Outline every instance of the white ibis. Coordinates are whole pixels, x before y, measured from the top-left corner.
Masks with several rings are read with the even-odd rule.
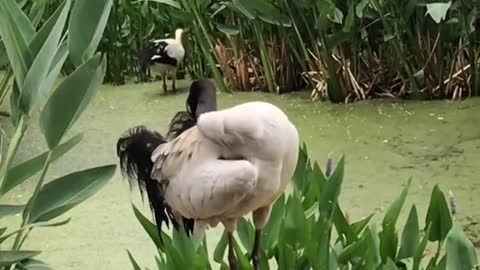
[[[120,159],[122,172],[133,182],[138,181],[143,187],[147,181],[156,187],[155,200],[159,201],[157,210],[162,213],[157,220],[157,226],[161,226],[162,220],[168,224],[168,219],[177,224],[182,220],[191,220],[188,224],[183,223],[184,228],[193,228],[193,234],[202,234],[208,225],[214,227],[221,222],[228,233],[229,246],[228,257],[231,269],[237,269],[238,263],[233,250],[233,233],[236,229],[238,219],[251,212],[256,231],[251,257],[255,269],[258,269],[260,258],[260,244],[261,232],[269,220],[273,204],[286,189],[293,175],[297,163],[299,147],[299,136],[296,128],[290,121],[284,112],[272,104],[264,102],[248,102],[222,110],[205,112],[199,115],[196,124],[173,139],[169,141],[160,134],[141,126],[133,128],[120,138],[117,144],[117,152]]]

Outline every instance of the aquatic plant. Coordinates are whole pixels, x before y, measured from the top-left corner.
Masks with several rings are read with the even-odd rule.
[[[69,222],[70,218],[60,220],[56,219],[92,196],[104,186],[113,175],[116,168],[114,164],[95,167],[74,172],[46,182],[47,172],[51,164],[58,160],[81,141],[82,133],[66,139],[67,134],[95,95],[104,78],[106,62],[96,50],[102,36],[112,4],[112,0],[80,1],[63,0],[44,22],[42,20],[46,1],[36,1],[29,3],[25,13],[22,9],[26,3],[18,3],[14,0],[1,0],[0,5],[0,33],[9,62],[9,71],[7,75],[13,77],[13,83],[2,84],[3,90],[10,93],[10,118],[14,132],[8,143],[6,154],[2,156],[0,168],[0,196],[4,196],[16,187],[40,173],[39,177],[35,180],[35,188],[24,204],[12,205],[0,205],[0,219],[21,213],[21,224],[18,229],[0,228],[0,268],[5,269],[49,269],[46,263],[41,262],[34,258],[41,251],[23,250],[22,246],[34,228],[60,226]],[[48,147],[46,152],[14,166],[14,162],[17,151],[36,114],[39,114],[39,126]],[[68,77],[60,79],[59,74],[68,57],[73,66],[73,70]],[[4,246],[12,239],[13,245],[9,248]],[[2,136],[2,147],[5,140]],[[85,21],[88,13],[89,20]]]
[[[117,84],[123,84],[133,77],[143,80],[137,70],[137,55],[149,40],[170,36],[177,26],[189,29],[184,71],[194,78],[213,77],[222,91],[238,90],[242,91],[261,90],[279,93],[306,88],[312,91],[311,98],[341,102],[388,97],[424,99],[441,98],[462,99],[466,97],[480,95],[480,42],[478,32],[479,13],[477,0],[428,1],[366,0],[349,1],[329,0],[310,1],[274,0],[148,0],[142,1],[114,0],[114,7],[98,49],[109,58],[105,82]],[[50,0],[45,13],[51,12],[60,0]]]
[[[338,200],[343,185],[345,161],[343,156],[329,177],[325,175],[316,162],[311,161],[306,148],[303,144],[293,182],[293,191],[280,198],[273,207],[271,219],[262,237],[262,260],[261,269],[321,269],[325,270],[348,269],[406,269],[411,270],[432,269],[474,269],[478,262],[474,247],[463,231],[461,226],[453,221],[445,196],[438,186],[434,186],[425,220],[425,227],[421,228],[416,206],[412,204],[400,236],[398,232],[398,220],[404,206],[412,180],[407,181],[401,193],[390,205],[382,218],[380,228],[370,222],[374,214],[352,223],[347,220]],[[166,241],[161,245],[155,226],[133,205],[135,215],[160,252],[156,258],[158,269],[213,269],[213,262],[209,262],[209,255],[205,239],[189,239],[183,231],[172,230],[171,238],[166,231],[162,236]],[[240,262],[240,269],[252,269],[246,251],[252,247],[253,224],[245,218],[238,223],[238,233],[241,243],[236,243],[236,252]],[[227,240],[225,233],[212,253],[214,261],[220,265],[220,269],[228,269],[224,256]],[[437,243],[434,256],[426,256],[428,243]],[[128,255],[135,269],[142,269],[128,250]],[[332,166],[332,162],[328,160],[327,167]]]

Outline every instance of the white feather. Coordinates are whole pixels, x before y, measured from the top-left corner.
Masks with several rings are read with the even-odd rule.
[[[168,186],[165,192],[165,200],[175,210],[185,217],[195,219],[215,226],[219,221],[225,225],[250,212],[265,209],[255,223],[258,228],[263,227],[268,219],[271,205],[285,190],[294,172],[298,157],[299,137],[295,127],[281,110],[272,104],[261,102],[249,102],[227,109],[203,114],[199,117],[197,125],[186,131],[174,140],[158,147],[151,156],[152,160],[155,164],[151,177],[161,182],[168,180]],[[218,159],[221,155],[225,159]]]

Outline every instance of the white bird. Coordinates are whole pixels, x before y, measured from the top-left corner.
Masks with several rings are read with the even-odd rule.
[[[162,217],[165,222],[168,215],[173,222],[189,219],[194,221],[194,234],[202,234],[208,225],[214,227],[221,222],[227,231],[229,240],[228,257],[231,269],[236,269],[238,264],[233,249],[233,233],[236,229],[238,219],[251,212],[256,231],[251,259],[256,270],[260,261],[260,244],[261,232],[268,222],[273,204],[285,190],[293,176],[298,157],[299,137],[296,127],[292,124],[284,112],[274,105],[264,102],[248,102],[227,109],[200,114],[196,125],[187,130],[171,141],[167,141],[159,134],[142,127],[133,128],[117,142],[117,148],[122,170],[133,181],[140,173],[145,177],[150,173],[148,182],[155,182],[158,188],[157,199],[161,201],[163,209],[167,214]]]
[[[183,62],[185,55],[185,50],[182,44],[182,35],[185,31],[180,28],[175,30],[175,38],[157,39],[151,42],[148,47],[141,52],[139,56],[139,60],[140,72],[144,73],[149,66],[156,72],[162,76],[164,93],[167,93],[166,77],[169,72],[172,76],[172,91],[176,91],[175,83],[177,70],[178,66]]]

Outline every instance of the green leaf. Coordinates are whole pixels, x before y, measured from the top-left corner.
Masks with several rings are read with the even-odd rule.
[[[226,230],[224,230],[222,235],[217,245],[214,250],[214,255],[213,257],[215,262],[220,263],[222,263],[226,248],[227,248],[228,242],[228,236]]]
[[[250,6],[248,0],[233,0],[232,2],[233,4],[237,9],[239,11],[246,17],[251,20],[255,19],[256,15],[256,11]]]
[[[452,227],[452,217],[451,217],[447,201],[443,192],[439,188],[436,184],[431,194],[430,201],[427,213],[425,224],[432,224],[429,241],[444,241],[449,231]]]
[[[336,207],[342,186],[344,175],[344,166],[345,160],[343,155],[340,161],[327,182],[326,183],[321,195],[319,202],[319,208],[320,218],[319,218],[316,230],[320,231],[317,242],[319,242],[318,259],[324,265],[330,265],[329,259],[330,241],[332,226],[332,219],[334,208]]]
[[[281,226],[283,222],[285,209],[285,196],[286,195],[282,194],[273,205],[269,221],[263,231],[262,248],[268,253],[273,252],[274,247],[277,245]]]
[[[12,16],[14,22],[16,23],[20,33],[22,37],[26,42],[28,44],[32,39],[36,33],[35,29],[27,15],[25,14],[15,1],[8,0],[4,1],[4,2],[6,10],[8,11],[10,16]]]
[[[23,270],[53,270],[53,269],[49,267],[49,265],[39,260],[30,258],[21,262],[17,267],[18,269]]]
[[[255,233],[255,230],[251,223],[248,221],[243,217],[241,217],[238,222],[237,229],[237,233],[243,246],[248,250],[252,250],[254,237]]]
[[[37,251],[10,251],[0,250],[0,267],[2,267],[9,266],[13,264],[38,255],[41,252]]]
[[[228,36],[238,35],[240,32],[241,31],[237,27],[229,25],[220,24],[216,24],[216,28],[221,32]]]
[[[85,109],[97,91],[103,80],[105,72],[105,60],[100,63],[100,54],[98,54],[83,64],[65,79],[53,93],[42,111],[40,118],[40,126],[50,149],[56,147],[65,134]]]
[[[399,260],[407,258],[414,257],[417,249],[420,243],[420,231],[417,211],[415,205],[413,205],[410,212],[408,217],[402,234],[402,238],[401,245],[398,256]]]
[[[139,222],[150,237],[158,249],[163,250],[163,245],[161,244],[160,237],[159,238],[157,227],[141,213],[137,207],[132,203],[132,209],[133,207],[134,214]],[[171,241],[167,234],[162,234],[162,239],[165,241]]]
[[[95,1],[76,1],[72,9],[69,25],[69,50],[71,59],[75,66],[78,66],[93,56],[102,37],[109,17],[113,2],[112,0],[97,0]]]
[[[25,206],[26,205],[0,205],[0,219],[5,217],[8,216],[14,215],[22,212]]]
[[[425,13],[429,14],[436,23],[440,23],[441,21],[445,20],[447,14],[453,2],[449,1],[448,2],[444,2],[432,3],[426,4],[427,8],[427,12]]]
[[[383,270],[398,270],[398,269],[394,261],[390,258],[388,258],[385,265],[382,269]]]
[[[128,249],[127,250],[128,256],[130,260],[130,261],[132,264],[134,270],[141,270],[140,266],[138,264]]]
[[[29,115],[39,107],[42,105],[47,95],[41,91],[39,91],[50,70],[50,67],[57,52],[59,43],[67,17],[71,1],[69,0],[64,0],[61,5],[62,11],[56,22],[29,69],[24,82],[21,88],[20,107],[25,114]]]
[[[413,270],[419,270],[420,264],[423,257],[423,254],[428,243],[428,239],[430,234],[431,226],[431,224],[428,224],[421,242],[420,243],[419,247],[417,248],[416,253],[414,257]]]
[[[147,0],[150,1],[156,2],[158,3],[165,4],[178,9],[181,9],[181,5],[178,2],[174,0]]]
[[[28,223],[32,223],[50,220],[66,212],[95,194],[95,193],[101,189],[114,174],[117,165],[108,165],[106,166],[98,167],[72,173],[54,180],[44,185],[38,195],[37,199],[32,202],[32,206],[28,221]]]
[[[22,86],[32,61],[32,57],[28,47],[29,41],[24,38],[29,36],[29,33],[22,33],[27,29],[21,29],[22,23],[18,21],[23,19],[15,16],[20,8],[18,6],[13,0],[7,0],[5,1],[0,1],[0,35],[6,50],[10,65],[14,73],[16,82],[19,87]]]
[[[411,184],[411,179],[409,179],[400,196],[389,206],[382,222],[382,230],[380,233],[380,247],[382,262],[385,263],[387,258],[389,257],[395,260],[397,252],[398,237],[396,231],[396,223],[400,214],[402,208],[406,199],[407,194]]]
[[[478,259],[476,254],[476,250],[463,231],[460,224],[454,224],[446,239],[446,248],[447,260],[446,258],[447,266],[447,270],[468,269],[475,269],[475,267],[478,263]]]
[[[63,12],[63,9],[64,5],[59,5],[56,9],[45,22],[37,33],[33,38],[29,46],[31,52],[34,57],[38,55],[39,52],[45,43],[50,34],[53,30],[54,27],[60,16]]]
[[[6,177],[0,190],[0,194],[4,194],[31,177],[37,173],[42,169],[45,162],[48,156],[48,151],[44,153],[35,157],[12,168],[8,172]],[[50,160],[50,165],[57,160],[67,152],[77,145],[83,138],[83,134],[77,134],[64,143],[55,148],[52,152]]]

